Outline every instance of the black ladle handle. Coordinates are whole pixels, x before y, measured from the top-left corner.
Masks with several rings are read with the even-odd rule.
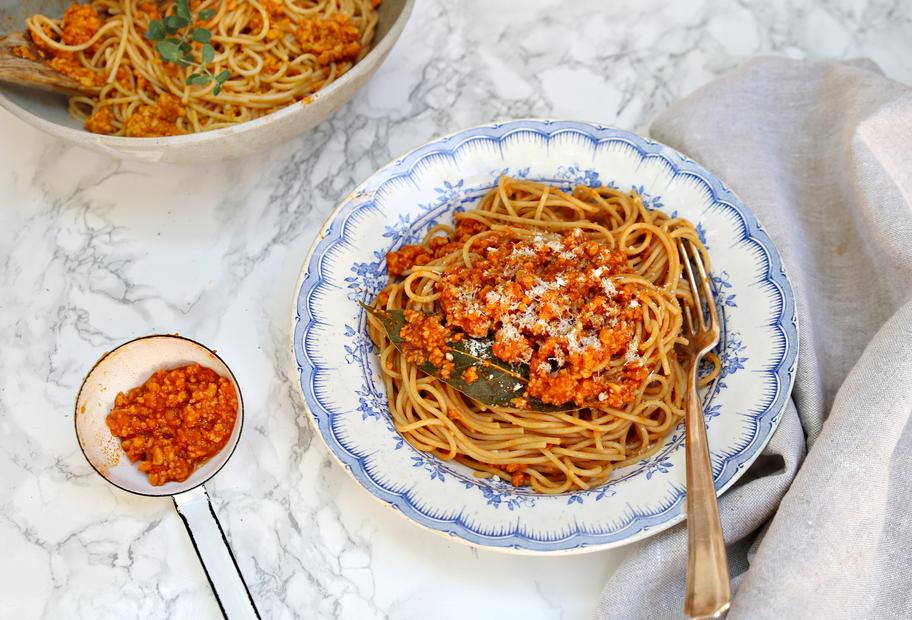
[[[225,618],[229,620],[259,620],[260,616],[206,492],[204,487],[200,485],[192,490],[172,496],[176,509],[180,515],[212,588],[213,593]]]

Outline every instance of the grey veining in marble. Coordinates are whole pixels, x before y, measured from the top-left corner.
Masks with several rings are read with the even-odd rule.
[[[644,132],[655,113],[750,55],[772,52],[798,57],[871,57],[893,78],[912,82],[912,3],[902,0],[732,2],[584,1],[565,2],[421,0],[397,48],[373,80],[331,121],[280,148],[220,166],[172,167],[115,161],[55,142],[0,112],[0,495],[0,618],[217,618],[218,610],[182,525],[168,500],[134,497],[109,486],[90,469],[76,445],[71,411],[80,380],[99,354],[134,336],[177,331],[217,348],[236,373],[244,391],[248,424],[233,460],[208,487],[264,618],[316,617],[389,618],[591,617],[602,584],[624,551],[560,558],[522,558],[471,549],[418,529],[369,498],[329,457],[299,406],[289,362],[289,334],[297,273],[317,230],[335,202],[387,160],[438,135],[492,120],[531,116],[593,120]]]

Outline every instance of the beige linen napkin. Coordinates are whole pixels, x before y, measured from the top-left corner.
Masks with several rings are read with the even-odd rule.
[[[719,502],[736,593],[728,619],[912,618],[912,88],[885,78],[872,63],[812,62],[765,58],[751,61],[666,110],[652,125],[652,136],[694,158],[730,185],[768,230],[782,254],[797,297],[800,339],[797,379],[791,401],[776,433],[756,464]],[[681,618],[686,562],[686,533],[683,524],[639,544],[606,585],[597,610],[600,618]]]

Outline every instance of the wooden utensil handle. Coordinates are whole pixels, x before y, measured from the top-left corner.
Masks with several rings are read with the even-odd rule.
[[[85,86],[76,80],[59,72],[41,60],[30,39],[21,32],[16,32],[0,38],[0,81],[67,95],[89,95],[98,93],[98,88]],[[18,54],[16,50],[25,50],[32,58],[24,57]]]

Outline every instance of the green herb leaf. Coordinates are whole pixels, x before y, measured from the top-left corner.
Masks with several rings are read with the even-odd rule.
[[[189,23],[192,18],[189,6],[188,0],[177,0],[176,7],[176,15],[185,20]]]
[[[163,60],[171,62],[177,62],[181,60],[181,53],[179,45],[179,42],[173,39],[166,39],[157,43],[156,48]]]
[[[205,43],[202,47],[200,53],[202,65],[206,65],[211,64],[215,56],[215,51],[213,47],[209,43]]]
[[[226,69],[217,74],[214,79],[216,84],[213,90],[213,94],[217,95],[221,93],[223,83],[230,77],[230,71]]]
[[[211,39],[211,32],[204,28],[195,28],[192,33],[187,31],[179,32],[190,24],[192,20],[189,4],[189,0],[178,0],[175,6],[175,13],[166,17],[163,21],[152,20],[146,35],[152,40],[159,42],[156,46],[163,61],[176,63],[184,67],[190,67],[197,64],[191,40],[204,44],[201,54],[201,60],[200,64],[204,66],[212,61],[215,55],[214,50],[209,43]],[[211,73],[207,70],[203,72],[211,78]]]
[[[160,41],[164,39],[165,35],[165,28],[161,21],[155,20],[151,20],[144,36],[151,41]]]
[[[175,15],[167,16],[164,21],[167,31],[171,34],[175,34],[182,28],[186,27],[189,23],[190,19]]]
[[[493,339],[464,338],[451,345],[448,353],[453,357],[454,369],[451,375],[445,378],[440,375],[439,369],[428,363],[418,366],[422,371],[443,381],[472,399],[489,406],[513,406],[512,401],[518,397],[526,398],[528,410],[540,412],[555,412],[576,410],[581,407],[572,403],[555,406],[524,396],[528,381],[528,366],[521,363],[507,363],[494,356],[492,349]],[[389,338],[398,349],[402,350],[401,330],[407,323],[403,310],[381,310],[362,304],[366,311],[380,320]],[[464,371],[475,366],[478,378],[471,383],[466,383],[462,378]]]
[[[217,11],[211,8],[201,10],[198,14],[198,21],[207,21],[211,19],[216,15]]]
[[[196,42],[203,43],[209,43],[212,35],[210,31],[206,29],[202,28],[198,28],[193,31],[191,36],[192,40]]]
[[[194,73],[187,77],[186,84],[191,85],[204,85],[208,84],[211,80],[210,76],[206,74]]]
[[[193,49],[191,45],[185,41],[180,41],[178,45],[181,56],[182,64],[186,65],[193,64],[194,60]]]

